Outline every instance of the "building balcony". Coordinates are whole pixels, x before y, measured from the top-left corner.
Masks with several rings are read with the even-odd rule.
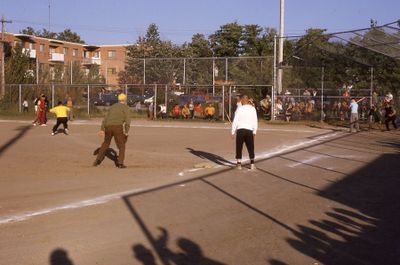
[[[27,53],[30,58],[36,58],[36,50],[32,49],[28,49],[24,48],[22,49],[23,53]]]
[[[60,53],[50,53],[49,56],[49,61],[62,62],[64,62],[64,54]]]
[[[96,58],[92,57],[94,58],[84,58],[82,64],[85,65],[101,65],[101,60],[100,58]]]

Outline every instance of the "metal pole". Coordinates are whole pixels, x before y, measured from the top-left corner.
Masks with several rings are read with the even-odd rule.
[[[275,34],[274,39],[274,51],[273,70],[273,85],[271,89],[271,120],[275,120],[276,115],[275,112],[275,98],[277,83],[277,37]]]
[[[90,85],[87,85],[87,113],[89,117],[90,115]]]
[[[22,88],[20,83],[19,86],[19,112],[23,111],[22,110],[21,108],[22,104],[22,98],[21,100],[22,94],[21,96],[22,92]]]
[[[222,89],[222,121],[225,121],[225,87],[223,84]]]
[[[186,83],[186,58],[184,58],[183,61],[183,82],[182,82],[184,86]]]
[[[321,112],[320,114],[321,116],[320,119],[322,123],[324,119],[324,104],[323,100],[324,90],[324,66],[322,66],[321,77]]]
[[[232,108],[231,104],[233,103],[231,101],[232,97],[232,88],[230,85],[229,90],[229,101],[228,99],[229,105],[229,109],[228,111],[230,119],[232,117],[232,113],[230,112],[232,112]]]
[[[146,61],[147,60],[143,59],[143,83],[145,86],[146,82]]]
[[[283,45],[284,37],[283,39],[284,33],[284,0],[280,0],[280,19],[279,38],[279,55],[278,64],[281,65],[283,61]],[[282,90],[283,70],[284,69],[280,68],[278,70],[278,87],[277,87],[279,95],[282,91]]]
[[[5,66],[4,62],[5,58],[4,53],[4,44],[3,39],[1,42],[0,40],[1,56],[1,96],[0,98],[4,98],[5,94]]]
[[[373,89],[374,73],[374,69],[372,65],[370,68],[371,75],[370,80],[370,107],[372,106],[373,102],[372,103]]]
[[[154,115],[154,119],[157,119],[157,84],[155,84],[154,91],[154,101],[153,99],[154,104],[153,106],[154,110],[153,111]]]
[[[36,55],[36,83],[38,86],[39,82],[39,61]]]
[[[129,85],[125,84],[125,95],[128,95],[128,86]]]
[[[55,92],[54,85],[53,83],[51,87],[52,91],[52,108],[54,108],[55,102],[54,100],[55,96]]]
[[[225,81],[228,82],[228,59],[226,56],[225,61]]]
[[[212,61],[212,75],[213,91],[213,97],[215,94],[215,60],[213,56]]]
[[[73,63],[74,62],[70,61],[70,83],[72,86],[73,82]]]
[[[168,85],[165,85],[165,106],[167,110],[167,118],[168,116]]]

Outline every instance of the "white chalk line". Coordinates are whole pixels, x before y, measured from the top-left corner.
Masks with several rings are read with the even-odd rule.
[[[142,124],[131,124],[131,127],[144,128],[166,128],[189,129],[202,129],[225,130],[229,130],[232,128],[229,126],[222,126],[192,125],[186,125],[158,124],[160,125],[154,124],[150,125]],[[290,132],[311,133],[315,131],[310,130],[289,129],[269,128],[259,128],[258,131],[269,131],[286,132]],[[100,126],[101,123],[96,121],[73,121],[69,123],[70,127],[75,125],[80,126],[84,125],[95,126]],[[0,123],[13,123],[30,124],[33,122],[28,121],[10,120],[0,120]],[[50,122],[51,124],[55,122]]]
[[[45,215],[56,212],[64,210],[73,209],[77,209],[107,203],[114,200],[122,198],[124,196],[142,191],[144,189],[136,189],[132,190],[109,194],[93,198],[65,204],[47,208],[36,211],[31,211],[18,214],[10,216],[6,216],[0,217],[0,225],[10,223],[18,222],[30,219],[34,217]]]
[[[333,133],[317,137],[310,140],[304,141],[302,141],[298,143],[290,145],[283,145],[276,147],[270,151],[258,154],[255,155],[255,159],[256,163],[259,160],[263,160],[292,151],[309,146],[317,142],[325,140],[336,137],[339,133],[335,132]],[[205,168],[197,168],[195,169],[186,169],[182,171],[177,175],[182,176],[183,176],[187,173],[191,173],[197,171],[207,169]],[[217,165],[217,164],[212,168],[220,168],[226,166],[232,166],[227,164],[225,165]],[[251,160],[248,158],[244,158],[243,160],[242,158],[242,163],[247,163]],[[236,160],[227,160],[235,165],[236,161]]]

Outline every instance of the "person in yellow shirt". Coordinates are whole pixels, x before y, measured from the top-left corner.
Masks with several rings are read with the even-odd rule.
[[[55,114],[57,118],[57,121],[55,125],[52,130],[52,133],[53,137],[56,133],[58,128],[62,123],[63,125],[65,134],[69,135],[68,126],[68,116],[70,109],[67,107],[63,105],[61,101],[59,101],[57,106],[51,109],[50,108],[50,112]]]
[[[205,108],[205,112],[206,116],[205,118],[211,121],[212,120],[214,119],[215,111],[216,111],[214,106],[211,104],[210,104]]]

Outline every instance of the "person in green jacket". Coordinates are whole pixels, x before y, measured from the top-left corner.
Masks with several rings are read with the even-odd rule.
[[[130,116],[130,110],[127,104],[127,96],[122,93],[118,95],[118,102],[111,106],[106,116],[102,122],[101,129],[98,134],[100,137],[104,136],[104,141],[100,148],[96,159],[93,164],[93,166],[97,166],[101,164],[106,154],[106,152],[110,145],[112,138],[114,137],[116,145],[119,150],[118,160],[116,164],[118,168],[127,168],[124,164],[125,150],[125,145],[127,141],[131,121]]]

